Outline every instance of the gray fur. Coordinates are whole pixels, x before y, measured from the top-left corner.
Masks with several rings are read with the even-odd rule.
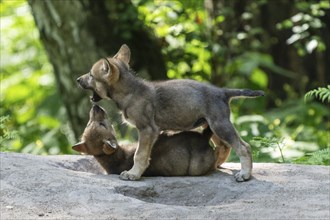
[[[237,181],[244,181],[250,178],[252,170],[252,159],[250,146],[241,139],[230,121],[230,110],[229,103],[231,98],[240,97],[255,97],[264,95],[263,91],[255,91],[247,89],[229,89],[219,88],[212,85],[191,80],[172,80],[156,82],[145,81],[134,76],[128,65],[130,55],[129,48],[124,44],[114,58],[108,58],[108,62],[100,60],[94,64],[91,70],[91,75],[86,74],[76,79],[83,88],[93,90],[93,100],[97,102],[101,98],[113,100],[123,113],[125,120],[137,128],[139,132],[139,145],[135,153],[133,167],[128,171],[124,171],[121,175],[122,179],[134,180],[139,179],[149,164],[149,158],[152,147],[161,131],[168,130],[176,130],[180,131],[189,130],[200,124],[207,123],[214,134],[212,140],[215,144],[217,148],[222,148],[226,149],[232,147],[240,158],[242,170],[235,175]],[[229,150],[218,150],[226,152],[225,159],[229,153]],[[101,67],[111,64],[106,68]]]

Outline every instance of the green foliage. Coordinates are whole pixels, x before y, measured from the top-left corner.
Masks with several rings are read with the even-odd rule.
[[[260,145],[267,148],[274,148],[275,151],[277,147],[278,151],[279,150],[281,157],[283,163],[285,163],[285,161],[282,149],[284,144],[283,145],[283,140],[284,138],[279,139],[279,138],[274,137],[270,138],[262,137],[255,137],[252,139],[252,143],[253,143],[260,146]]]
[[[316,151],[330,148],[329,136],[330,124],[329,120],[330,114],[328,107],[316,102],[304,103],[303,99],[285,102],[281,107],[263,114],[263,116],[259,115],[235,116],[233,120],[240,133],[241,137],[246,141],[251,144],[253,153],[254,161],[259,162],[267,161],[286,162],[294,162],[299,161],[299,158],[304,158],[308,155]],[[231,155],[231,160],[237,161],[238,159],[235,155]]]
[[[330,165],[330,148],[326,148],[326,149],[319,150],[311,153],[307,153],[305,156],[300,158],[296,160],[294,160],[294,163],[302,164],[319,165]]]
[[[313,97],[317,98],[323,102],[325,102],[330,103],[330,85],[327,85],[329,86],[323,88],[321,87],[317,89],[312,90],[306,93],[305,96],[305,101]]]
[[[203,34],[205,28],[200,20],[205,17],[205,13],[202,7],[203,1],[158,1],[156,4],[151,1],[135,1],[139,11],[140,19],[145,21],[145,24],[152,28],[157,36],[161,40],[163,45],[162,50],[165,58],[168,71],[167,74],[169,78],[192,78],[201,81],[209,81],[211,72],[209,61],[211,56],[211,52],[207,47],[209,46],[205,41]]]
[[[311,54],[315,50],[319,51],[323,51],[326,49],[325,40],[319,37],[319,34],[326,25],[321,19],[327,12],[330,8],[330,4],[328,0],[315,1],[313,0],[311,1],[297,1],[294,5],[298,12],[290,18],[283,21],[276,25],[278,29],[289,29],[292,31],[292,35],[287,39],[287,44],[292,44],[297,50],[299,55],[303,56],[307,54]]]
[[[3,151],[7,150],[7,145],[10,140],[16,139],[18,138],[18,134],[17,131],[15,131],[9,130],[10,124],[10,119],[8,115],[6,116],[1,116],[0,119],[0,149]]]
[[[26,1],[3,1],[1,3],[1,66],[0,70],[1,74],[1,101],[0,114],[8,116],[1,119],[5,128],[2,132],[2,146],[0,150],[40,154],[48,154],[69,153],[68,140],[64,134],[66,126],[65,121],[65,112],[56,89],[56,85],[51,66],[42,47],[38,38],[38,32],[36,28],[30,11]]]

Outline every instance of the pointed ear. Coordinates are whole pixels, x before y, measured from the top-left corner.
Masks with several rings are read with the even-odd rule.
[[[102,70],[106,73],[110,73],[111,71],[111,65],[108,59],[107,58],[103,58]]]
[[[110,140],[103,140],[104,144],[103,145],[103,151],[104,153],[109,155],[115,152],[116,149],[118,145],[116,140],[114,139]]]
[[[117,53],[114,57],[114,58],[119,59],[126,63],[127,64],[129,63],[130,59],[130,53],[131,55],[129,47],[125,44],[123,44]]]
[[[82,141],[83,142],[80,142],[76,144],[73,146],[72,145],[72,149],[78,152],[85,153],[87,153],[87,150],[86,143]]]

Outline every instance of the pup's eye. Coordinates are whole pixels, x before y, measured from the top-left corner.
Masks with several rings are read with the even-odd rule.
[[[100,125],[105,128],[106,128],[106,124],[102,122],[100,122]]]
[[[91,72],[89,72],[89,76],[92,78],[94,78],[94,77]]]

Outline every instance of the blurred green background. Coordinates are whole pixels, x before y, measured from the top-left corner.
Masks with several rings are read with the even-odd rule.
[[[223,87],[261,89],[267,93],[266,98],[232,100],[232,120],[243,139],[252,145],[254,162],[286,162],[330,165],[329,113],[330,93],[329,81],[330,75],[330,32],[330,2],[325,0],[317,1],[309,0],[281,1],[264,0],[254,1],[191,0],[182,1],[152,0],[98,1],[87,0],[49,1],[1,0],[0,17],[1,36],[0,139],[1,151],[40,154],[72,154],[71,147],[78,139],[88,120],[89,103],[88,98],[90,94],[78,88],[75,79],[89,70],[93,63],[103,56],[114,54],[124,42],[132,49],[132,66],[139,76],[153,80],[168,78],[190,78]],[[135,130],[123,124],[114,106],[102,101],[101,105],[107,107],[117,131],[118,139],[124,141],[136,141],[137,135]],[[230,161],[237,161],[235,153],[231,153]]]

